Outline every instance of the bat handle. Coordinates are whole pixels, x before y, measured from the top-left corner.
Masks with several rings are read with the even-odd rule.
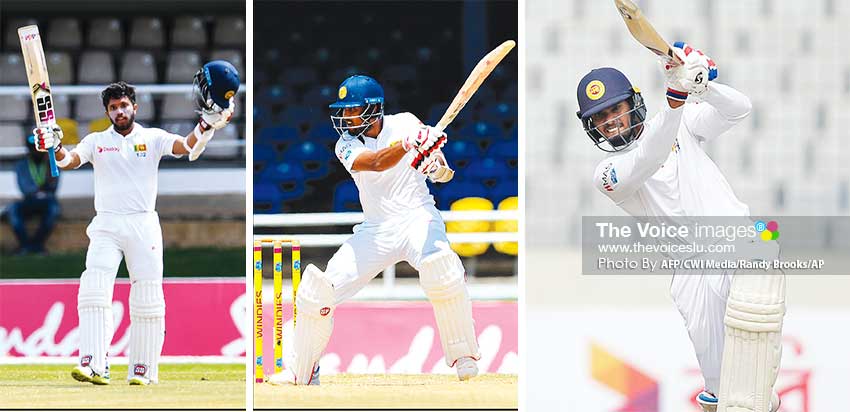
[[[59,173],[58,167],[56,163],[55,154],[55,149],[51,147],[48,152],[49,161],[51,174],[52,177],[58,177]]]

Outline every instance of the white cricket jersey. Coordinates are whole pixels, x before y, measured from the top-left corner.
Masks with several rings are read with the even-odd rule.
[[[335,152],[339,160],[349,172],[354,180],[359,192],[359,197],[364,213],[366,222],[375,223],[384,221],[394,217],[406,215],[410,210],[426,205],[434,206],[434,200],[425,182],[427,177],[410,166],[418,152],[411,150],[394,166],[381,172],[352,170],[353,163],[358,156],[367,151],[377,151],[400,143],[405,136],[418,133],[422,124],[416,116],[410,113],[400,113],[400,114],[384,116],[382,130],[376,138],[363,136],[361,140],[344,133],[336,143]]]
[[[158,168],[161,158],[165,155],[175,156],[172,151],[174,142],[183,137],[157,128],[147,128],[135,123],[132,132],[125,137],[115,131],[113,126],[104,131],[89,134],[71,151],[79,154],[81,165],[87,162],[92,163],[94,171],[95,205],[96,213],[129,214],[155,211],[158,182]]]
[[[749,208],[737,198],[728,182],[717,166],[702,149],[701,143],[713,139],[728,130],[748,115],[751,105],[747,97],[734,89],[719,83],[712,82],[701,103],[688,103],[677,109],[672,109],[666,104],[661,112],[644,123],[644,129],[640,137],[627,152],[614,154],[599,163],[594,173],[594,185],[631,216],[749,216]]]

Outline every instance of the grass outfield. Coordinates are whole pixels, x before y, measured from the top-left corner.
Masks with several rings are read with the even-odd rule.
[[[267,384],[254,384],[254,409],[341,408],[442,409],[450,408],[467,409],[516,409],[518,404],[517,375],[499,374],[485,374],[465,382],[460,382],[455,375],[382,375],[339,374],[321,377],[321,386],[275,386]]]
[[[156,408],[245,409],[245,366],[240,364],[160,364],[159,385],[141,386],[129,386],[126,381],[127,365],[114,365],[111,369],[112,383],[106,387],[76,381],[69,375],[73,365],[0,365],[0,384],[3,409],[73,408],[96,409],[151,409]]]
[[[246,264],[245,250],[241,248],[192,248],[180,249],[165,247],[164,254],[164,273],[166,277],[181,276],[233,276],[244,277]],[[85,268],[86,250],[73,253],[58,253],[41,256],[36,255],[18,256],[0,256],[0,279],[39,278],[78,278]],[[122,261],[118,272],[121,277],[127,277],[126,264]]]

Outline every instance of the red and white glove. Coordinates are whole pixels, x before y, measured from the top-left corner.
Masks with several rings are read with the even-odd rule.
[[[61,147],[61,140],[63,137],[63,132],[60,126],[57,123],[56,125],[41,127],[33,129],[34,141],[35,149],[40,152],[48,152],[51,147],[57,152]]]
[[[199,124],[202,133],[211,130],[217,130],[225,127],[232,119],[235,109],[236,102],[234,98],[231,98],[229,102],[229,108],[223,109],[215,105],[213,110],[203,110],[200,112],[201,116]]]
[[[445,183],[451,180],[454,175],[454,171],[449,166],[444,154],[441,150],[434,150],[431,154],[423,158],[423,160],[417,165],[415,161],[411,166],[415,168],[421,173],[426,175],[432,182],[439,183]]]
[[[410,151],[411,149],[415,149],[422,154],[426,156],[434,150],[438,150],[444,146],[447,140],[446,134],[433,127],[423,125],[421,127],[416,135],[407,135],[402,141],[402,146],[405,151]]]
[[[660,61],[666,79],[667,97],[679,101],[684,101],[690,96],[701,97],[708,89],[708,82],[716,78],[718,73],[715,62],[701,51],[693,48],[684,42],[675,42],[672,50],[683,62],[682,66],[673,67],[665,60]]]

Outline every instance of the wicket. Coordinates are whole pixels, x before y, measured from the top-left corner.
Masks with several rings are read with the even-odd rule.
[[[273,248],[273,257],[274,311],[273,315],[274,335],[274,372],[279,373],[282,369],[283,360],[282,351],[283,317],[282,278],[282,249],[284,244],[288,244],[291,248],[292,272],[292,292],[293,326],[295,322],[297,312],[296,303],[296,293],[301,277],[300,244],[296,239],[281,239],[255,239],[253,247],[254,265],[254,320],[255,342],[255,382],[260,383],[264,382],[263,359],[263,339],[264,335],[263,318],[263,272],[262,251],[264,244],[271,244]]]

